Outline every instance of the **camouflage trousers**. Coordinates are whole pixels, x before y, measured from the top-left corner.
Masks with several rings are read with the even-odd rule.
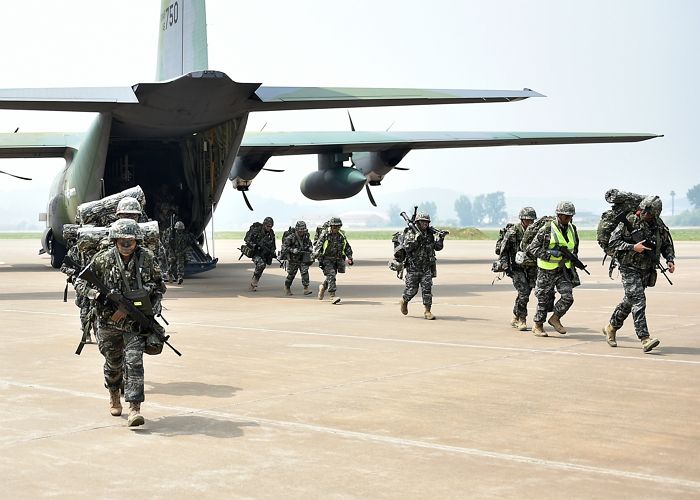
[[[341,268],[343,270],[339,272],[344,272],[344,260],[342,261],[334,259],[321,259],[319,264],[324,274],[325,278],[323,285],[329,293],[335,293],[337,289],[336,280],[337,274]]]
[[[145,347],[145,337],[137,334],[118,329],[100,326],[98,330],[98,347],[105,359],[104,368],[105,386],[110,389],[119,389],[123,381],[125,401],[139,403],[145,401],[144,390],[144,374],[143,355]]]
[[[420,285],[422,295],[422,301],[425,306],[432,306],[432,273],[430,269],[424,271],[418,271],[414,270],[406,272],[405,279],[405,287],[402,299],[408,303],[417,293]]]
[[[255,266],[253,277],[256,281],[260,279],[267,265],[266,260],[262,256],[258,255],[253,255],[252,260]]]
[[[300,272],[301,276],[302,284],[304,287],[308,287],[310,282],[309,275],[309,265],[302,262],[297,262],[289,260],[287,270],[287,276],[285,282],[285,287],[291,287],[292,283],[295,278],[298,271]]]
[[[646,319],[646,302],[645,289],[648,282],[649,276],[655,270],[641,270],[630,267],[620,266],[620,270],[624,292],[624,296],[621,302],[617,305],[610,319],[610,324],[613,328],[618,329],[622,327],[627,317],[632,313],[636,336],[641,339],[650,335]]]
[[[81,327],[84,335],[91,330],[96,330],[96,316],[94,308],[90,302],[87,297],[80,309],[80,313]]]
[[[527,307],[532,290],[535,289],[538,272],[537,266],[523,266],[512,271],[512,277],[513,285],[517,292],[512,314],[516,317],[527,317]]]
[[[535,296],[538,301],[537,310],[533,318],[535,323],[543,323],[547,317],[547,312],[551,310],[554,314],[560,317],[564,316],[573,304],[574,300],[573,295],[573,285],[567,271],[562,269],[548,270],[539,269],[536,282],[535,291]],[[560,296],[553,306],[551,305],[554,299],[555,288]]]
[[[170,277],[178,279],[184,277],[185,256],[182,255],[169,256],[168,269],[168,273]]]

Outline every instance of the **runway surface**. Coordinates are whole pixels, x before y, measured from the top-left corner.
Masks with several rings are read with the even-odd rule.
[[[145,356],[146,401],[141,408],[147,424],[134,431],[126,427],[126,417],[110,417],[102,376],[102,358],[95,346],[87,345],[80,357],[73,354],[80,336],[73,291],[63,303],[64,276],[50,267],[47,256],[37,257],[38,241],[0,239],[0,479],[4,498],[193,498],[700,498],[700,338],[700,243],[676,243],[677,267],[672,287],[661,277],[647,295],[649,328],[662,341],[659,349],[644,355],[629,320],[618,334],[619,348],[609,348],[601,331],[622,294],[619,277],[610,281],[595,242],[584,242],[581,253],[593,276],[583,275],[571,312],[562,319],[570,333],[542,338],[509,327],[515,293],[507,278],[492,285],[493,242],[448,241],[439,261],[433,309],[438,321],[424,321],[419,296],[410,303],[408,317],[400,315],[398,303],[403,285],[386,266],[391,242],[352,241],[357,264],[338,277],[339,306],[302,294],[298,276],[293,286],[294,297],[283,297],[283,270],[275,265],[264,273],[257,293],[246,292],[253,266],[246,258],[238,262],[237,241],[217,241],[218,269],[169,287],[164,304],[172,343],[184,354],[180,359],[166,348],[161,356]],[[312,289],[316,290],[322,276],[319,267],[311,268]],[[529,326],[536,303],[530,302]]]

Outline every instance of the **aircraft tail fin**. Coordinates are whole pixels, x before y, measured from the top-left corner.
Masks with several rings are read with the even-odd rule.
[[[169,80],[196,71],[208,70],[208,59],[205,0],[161,0],[158,52],[156,76],[157,81]]]

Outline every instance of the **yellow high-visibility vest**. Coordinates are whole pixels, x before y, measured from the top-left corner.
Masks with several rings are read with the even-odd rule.
[[[552,250],[555,246],[560,247],[566,247],[569,251],[573,253],[575,246],[575,236],[572,225],[570,223],[567,228],[567,237],[568,241],[565,239],[556,222],[551,222],[551,231],[548,249]],[[562,256],[556,257],[552,256],[549,261],[538,258],[537,263],[538,267],[545,270],[553,270],[561,266]],[[563,265],[567,268],[571,269],[571,262],[567,260]]]
[[[345,249],[347,245],[347,240],[345,235],[343,231],[339,229],[338,233],[342,238],[343,243],[342,244],[341,252],[341,256],[345,256]],[[333,233],[329,233],[326,238],[326,239],[323,244],[322,251],[322,255],[325,255],[326,250],[329,244],[328,236]]]

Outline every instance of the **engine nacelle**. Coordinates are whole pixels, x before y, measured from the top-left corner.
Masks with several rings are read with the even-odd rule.
[[[352,160],[355,167],[364,174],[370,185],[379,185],[384,176],[392,170],[403,158],[408,152],[408,150],[387,150],[378,152],[358,152],[352,153]]]
[[[320,201],[320,200],[341,199],[349,198],[359,193],[365,185],[367,180],[361,172],[351,167],[340,167],[316,171],[309,174],[303,178],[300,184],[300,188],[303,195],[310,199]]]
[[[247,155],[245,156],[237,156],[229,174],[229,178],[234,188],[240,191],[246,191],[251,184],[253,180],[260,172],[270,157],[270,155]]]

